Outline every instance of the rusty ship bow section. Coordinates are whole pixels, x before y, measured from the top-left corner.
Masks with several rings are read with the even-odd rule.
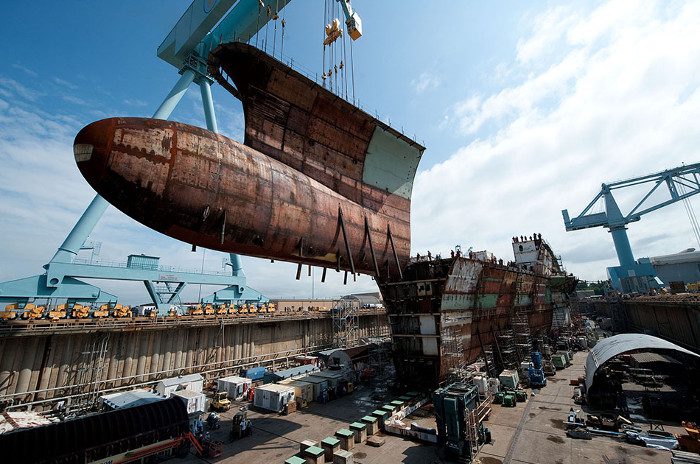
[[[209,72],[223,86],[242,101],[245,118],[245,144],[250,147],[286,164],[363,208],[364,216],[351,217],[347,211],[342,211],[355,247],[351,251],[364,270],[368,268],[382,280],[399,277],[402,268],[407,264],[410,251],[410,209],[413,181],[424,147],[289,67],[250,45],[234,41],[220,46],[209,56]]]
[[[240,254],[376,275],[378,280],[399,279],[410,254],[410,200],[415,173],[424,148],[280,62],[247,44],[233,43],[219,46],[210,57],[210,73],[243,103],[245,118],[245,140],[243,144],[197,127],[169,121],[141,118],[112,118],[89,124],[76,137],[74,148],[78,168],[97,192],[132,218],[164,234],[195,245]]]

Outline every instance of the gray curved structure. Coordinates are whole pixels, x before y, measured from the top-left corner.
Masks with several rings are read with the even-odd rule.
[[[700,355],[663,339],[649,335],[643,334],[619,334],[599,341],[593,349],[589,352],[586,363],[586,390],[590,391],[596,371],[606,362],[616,356],[624,353],[637,350],[656,351],[674,351],[700,358]]]

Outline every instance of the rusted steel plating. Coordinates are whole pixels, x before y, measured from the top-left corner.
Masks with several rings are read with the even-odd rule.
[[[366,236],[385,237],[380,243],[379,258],[389,263],[389,248],[395,260],[408,260],[409,245],[407,225],[402,225],[400,239],[390,234],[391,217],[363,207],[285,164],[234,141],[200,128],[175,122],[140,118],[110,118],[90,124],[76,136],[75,143],[82,154],[77,166],[93,188],[130,217],[162,233],[194,245],[223,251],[326,267],[334,264],[341,270],[371,274],[376,272],[376,265],[360,253]],[[339,232],[343,233],[344,253],[338,248]],[[88,145],[90,154],[84,154]]]

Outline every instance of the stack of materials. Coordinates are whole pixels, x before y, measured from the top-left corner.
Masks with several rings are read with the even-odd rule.
[[[699,454],[683,451],[676,450],[672,450],[672,454],[671,463],[674,464],[700,464],[700,456]]]
[[[500,384],[506,388],[512,389],[516,389],[519,383],[519,379],[517,371],[509,370],[503,370],[499,376]]]

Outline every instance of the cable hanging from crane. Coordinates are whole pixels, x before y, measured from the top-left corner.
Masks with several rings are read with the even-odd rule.
[[[692,205],[688,197],[683,199],[684,207],[689,218],[694,235],[699,247],[700,247],[700,227]],[[678,182],[677,185],[680,192],[682,196],[685,196],[687,192],[685,186],[680,182]]]
[[[354,68],[353,49],[352,41],[361,36],[361,24],[359,18],[348,5],[338,6],[339,0],[324,0],[324,15],[323,22],[324,26],[323,43],[322,85],[348,101],[351,94],[353,102],[355,101]],[[343,24],[337,17],[342,14],[346,17],[347,34],[343,29]],[[350,60],[348,63],[347,44],[348,39],[350,43]],[[339,38],[342,44],[337,44]],[[352,85],[347,81],[351,79]]]

